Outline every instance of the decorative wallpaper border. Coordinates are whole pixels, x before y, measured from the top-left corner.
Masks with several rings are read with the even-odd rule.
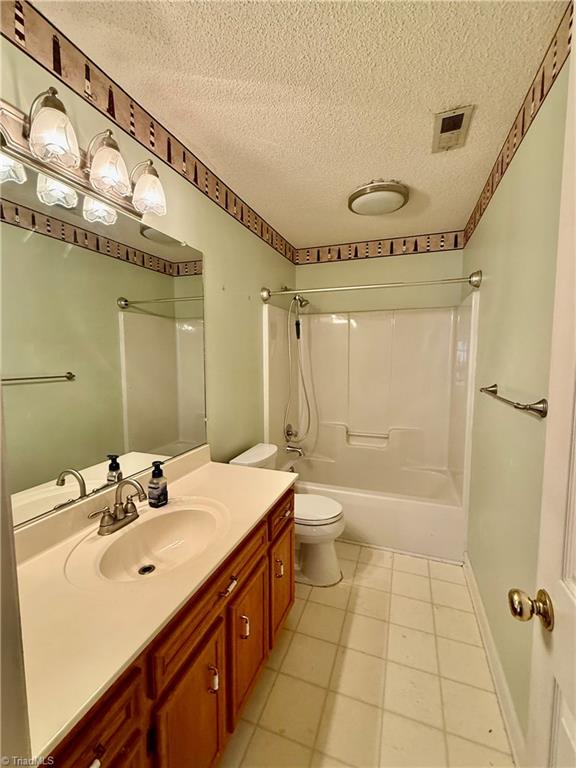
[[[573,0],[569,3],[525,98],[475,206],[464,229],[464,246],[471,237],[528,130],[570,53],[572,40]]]
[[[171,262],[159,257],[139,250],[44,214],[4,199],[0,203],[0,221],[102,254],[127,263],[173,277],[196,275],[202,275],[202,260],[179,262]]]
[[[457,231],[336,244],[296,249],[237,195],[187,148],[89,59],[27,0],[2,0],[0,4],[2,35],[113,121],[123,130],[257,236],[296,265],[445,251],[463,248],[473,233],[536,115],[571,51],[573,15],[573,0],[570,1],[476,204],[463,231]],[[110,239],[111,249],[127,247]],[[143,262],[155,256],[141,253]],[[52,218],[57,226],[71,226]],[[23,227],[17,220],[9,222]]]
[[[426,234],[402,237],[374,240],[296,249],[294,262],[298,265],[363,259],[454,250],[464,247],[464,231],[451,231],[443,233]]]
[[[148,112],[135,101],[40,13],[28,0],[1,0],[1,34],[91,104],[123,130],[262,240],[292,262],[294,247]]]

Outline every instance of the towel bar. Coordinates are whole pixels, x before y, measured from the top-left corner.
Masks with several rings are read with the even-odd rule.
[[[543,398],[533,403],[526,404],[513,401],[498,394],[498,384],[494,384],[490,386],[480,388],[480,392],[487,394],[507,404],[511,405],[516,409],[525,411],[538,416],[541,418],[546,418],[548,411],[548,403],[547,399]]]

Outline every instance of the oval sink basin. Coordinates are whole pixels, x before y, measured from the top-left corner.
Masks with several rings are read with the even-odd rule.
[[[74,548],[68,558],[65,568],[68,579],[79,586],[89,586],[98,581],[125,582],[144,581],[158,577],[199,557],[215,539],[224,533],[230,524],[227,507],[213,500],[196,497],[171,500],[166,507],[156,510],[145,507],[139,511],[141,516],[121,530],[103,537],[93,531]]]

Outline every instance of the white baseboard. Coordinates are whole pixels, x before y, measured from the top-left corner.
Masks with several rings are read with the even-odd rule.
[[[480,632],[484,643],[498,698],[514,759],[517,766],[526,765],[526,745],[523,731],[520,724],[496,646],[491,631],[475,577],[467,552],[464,559],[464,569],[479,625]]]

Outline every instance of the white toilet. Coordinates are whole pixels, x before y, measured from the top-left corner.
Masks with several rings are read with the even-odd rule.
[[[335,549],[334,541],[344,530],[344,517],[341,504],[323,495],[295,493],[295,531],[297,556],[296,565],[296,581],[316,586],[331,586],[341,581],[342,576]],[[231,464],[271,469],[275,468],[278,449],[276,445],[265,443],[259,443],[231,460]]]

